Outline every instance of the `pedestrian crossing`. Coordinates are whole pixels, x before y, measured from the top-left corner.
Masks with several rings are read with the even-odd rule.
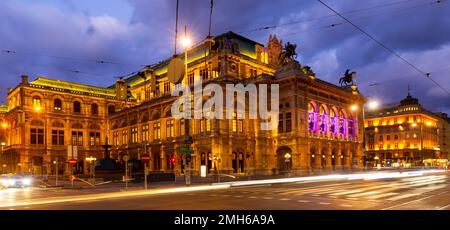
[[[313,198],[344,199],[351,201],[355,201],[362,200],[372,202],[393,202],[420,196],[424,193],[447,186],[447,175],[433,175],[427,176],[399,179],[395,181],[378,181],[380,180],[348,183],[335,183],[323,185],[314,185],[292,188],[292,186],[278,186],[268,187],[263,189],[259,188],[234,188],[230,190],[224,191],[222,197],[230,197],[244,199],[252,199],[285,201],[289,202],[296,201],[300,203],[306,203],[310,202],[305,197]],[[209,196],[217,196],[214,194],[209,194]],[[328,202],[320,202],[323,203],[330,203]]]

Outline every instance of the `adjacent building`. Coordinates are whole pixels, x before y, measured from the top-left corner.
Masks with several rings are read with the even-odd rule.
[[[366,157],[365,162],[367,166],[396,167],[431,166],[442,166],[447,164],[448,148],[448,118],[429,111],[420,104],[418,99],[413,97],[408,93],[407,97],[398,104],[384,106],[377,110],[366,112],[365,117],[365,143]]]

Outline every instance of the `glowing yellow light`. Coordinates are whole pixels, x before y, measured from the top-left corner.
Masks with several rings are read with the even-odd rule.
[[[356,111],[358,108],[358,106],[356,105],[352,105],[351,108],[352,111]]]
[[[417,123],[413,123],[412,126],[412,127],[416,127],[417,125]]]
[[[183,37],[181,41],[181,42],[183,46],[183,47],[187,48],[191,46],[192,42],[190,38],[188,37]]]
[[[2,128],[7,128],[8,126],[9,125],[5,122],[2,123]]]
[[[34,108],[34,109],[36,112],[40,112],[41,111],[41,107],[37,106],[35,107]]]
[[[431,126],[432,124],[431,120],[430,122],[429,120],[426,124],[427,126]]]

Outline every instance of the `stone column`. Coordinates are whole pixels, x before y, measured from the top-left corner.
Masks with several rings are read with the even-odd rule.
[[[329,142],[327,145],[326,155],[325,159],[326,157],[326,169],[332,169],[332,155],[331,157],[332,153],[331,145]]]
[[[160,167],[161,170],[166,171],[167,169],[166,157],[165,156],[164,145],[161,145],[160,152],[160,158],[161,162]]]
[[[350,149],[346,147],[344,151],[345,153],[345,168],[351,168],[351,164],[352,158],[350,151]]]
[[[315,161],[314,159],[315,165],[314,164],[313,168],[318,168],[318,169],[322,168],[322,148],[320,144],[319,143],[315,156]]]

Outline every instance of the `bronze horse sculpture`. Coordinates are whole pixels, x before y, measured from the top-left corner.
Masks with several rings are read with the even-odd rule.
[[[283,65],[293,62],[294,62],[297,57],[296,49],[297,45],[293,44],[292,44],[289,42],[288,42],[283,49],[279,56],[279,59]]]
[[[354,72],[354,71],[350,73],[350,69],[347,69],[343,77],[340,78],[339,82],[343,87],[345,83],[345,86],[352,85],[354,85],[354,81],[356,76],[356,72]]]

